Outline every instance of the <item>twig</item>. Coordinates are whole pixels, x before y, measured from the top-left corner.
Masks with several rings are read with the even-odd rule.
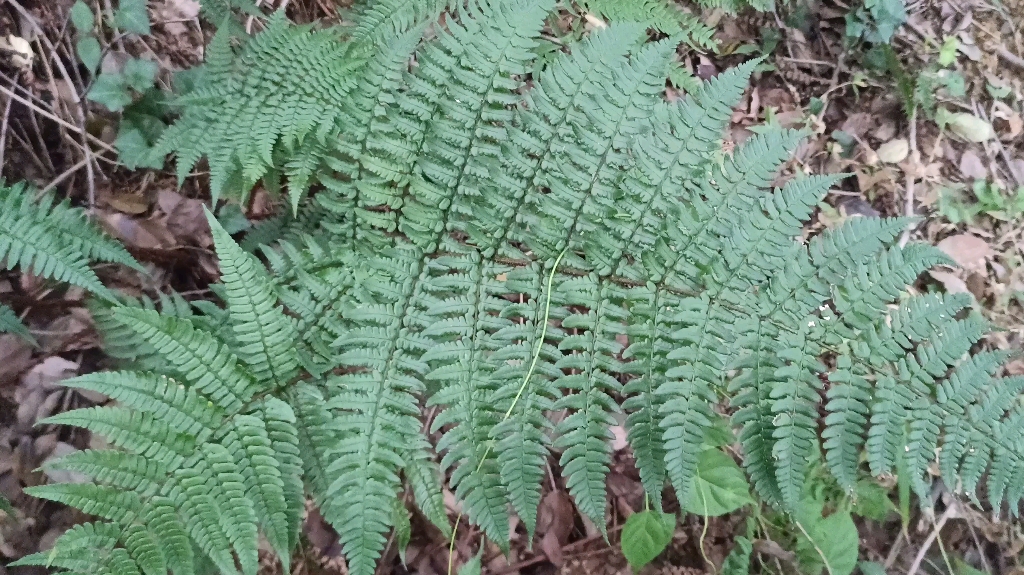
[[[915,106],[911,113],[909,134],[910,160],[913,164],[906,173],[905,198],[905,205],[904,210],[905,216],[910,217],[914,216],[915,180],[919,166],[920,159],[917,147],[916,132],[917,108]],[[900,238],[899,245],[902,249],[908,243],[914,224],[910,224],[904,231]]]
[[[39,40],[47,46],[50,51],[50,58],[59,70],[70,92],[75,98],[75,102],[78,106],[77,114],[73,114],[68,110],[70,115],[75,119],[77,126],[70,128],[81,136],[83,147],[83,154],[86,160],[89,207],[91,212],[95,207],[95,187],[92,152],[88,145],[87,139],[90,135],[85,128],[85,120],[87,116],[87,110],[86,105],[78,94],[71,76],[65,67],[56,46],[49,40],[42,27],[29,12],[22,7],[17,0],[7,0],[37,31]],[[61,100],[56,90],[55,83],[52,72],[49,68],[49,60],[44,60],[53,87],[55,99]],[[109,11],[109,1],[105,0],[105,4]],[[108,148],[116,154],[115,150]]]
[[[947,521],[952,516],[956,509],[956,504],[950,504],[943,513],[934,527],[932,531],[923,543],[906,575],[915,575],[919,569],[922,562],[931,546],[939,535],[941,530]]]
[[[86,157],[54,179],[48,185],[38,192],[37,199],[41,197],[61,183],[73,174],[83,167],[87,166],[90,162],[90,158]]]
[[[1018,186],[1024,186],[1024,180],[1019,179],[1016,173],[1011,168],[1011,164],[1013,160],[1009,155],[1000,139],[998,136],[991,139],[1006,163],[1008,171],[1010,175],[1010,179],[1014,180]],[[991,125],[990,117],[979,105],[975,110],[975,114],[983,120]]]
[[[973,540],[976,546],[985,573],[990,575],[995,573],[988,561],[983,547],[980,541],[976,531],[971,521],[969,519],[966,523]]]
[[[1007,63],[1024,70],[1024,59],[1011,52],[1003,46],[998,46],[996,50],[997,55],[1007,62]]]
[[[888,574],[898,555],[906,539],[905,539],[903,530],[901,529],[897,535],[897,539],[890,550],[887,556],[884,564],[885,570]]]
[[[6,103],[2,121],[0,124],[0,166],[4,165],[8,126],[13,99],[8,98]]]
[[[51,113],[40,106],[18,95],[13,91],[3,86],[0,86],[0,91],[22,104],[30,108],[37,113],[78,133],[84,133],[87,138],[93,143],[116,155],[117,152],[115,148],[92,135]]]

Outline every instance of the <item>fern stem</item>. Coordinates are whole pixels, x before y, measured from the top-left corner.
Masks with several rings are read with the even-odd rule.
[[[535,370],[547,331],[551,304],[553,280],[560,263],[569,248],[567,245],[555,260],[548,278],[546,288],[546,297],[544,315],[541,332],[534,350],[531,364],[515,397],[509,408],[502,418],[502,422],[506,421],[510,416],[524,392],[528,382]],[[449,554],[447,575],[452,575],[453,570],[454,548],[459,524],[463,516],[461,511],[456,520],[449,543]],[[478,474],[492,449],[492,445],[489,445],[480,460],[476,469]]]
[[[535,370],[543,344],[548,325],[552,294],[552,290],[553,280],[558,266],[568,249],[567,245],[556,259],[549,275],[546,288],[547,292],[545,306],[544,316],[542,324],[542,330],[533,354],[531,364],[513,401],[506,413],[504,414],[503,421],[508,419],[513,411],[524,392],[530,378]]]

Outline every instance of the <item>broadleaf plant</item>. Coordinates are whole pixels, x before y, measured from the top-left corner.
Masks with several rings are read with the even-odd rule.
[[[453,534],[442,484],[488,540],[507,547],[511,513],[533,534],[549,455],[579,511],[605,527],[612,430],[621,415],[652,513],[662,512],[665,486],[691,511],[703,489],[693,487],[707,452],[736,430],[744,467],[759,502],[798,513],[810,472],[821,462],[842,489],[852,493],[862,475],[896,472],[925,500],[935,457],[944,482],[973,497],[985,475],[990,503],[1017,505],[1024,494],[1024,377],[996,377],[1008,354],[978,349],[989,328],[962,295],[912,295],[908,288],[923,271],[950,260],[928,244],[895,245],[908,220],[857,218],[804,240],[804,224],[841,175],[795,176],[771,186],[806,133],[767,127],[726,155],[722,136],[758,60],[727,70],[676,102],[664,96],[677,38],[649,40],[644,24],[616,21],[595,29],[537,68],[538,46],[555,0],[380,0],[362,7],[345,27],[315,30],[278,19],[236,51],[222,36],[205,66],[217,82],[182,98],[183,116],[160,145],[177,154],[182,175],[206,155],[215,191],[242,194],[259,179],[287,183],[292,203],[281,217],[252,231],[247,252],[210,216],[222,277],[223,309],[209,302],[183,314],[120,304],[105,317],[146,344],[144,368],[82,375],[66,385],[105,393],[118,404],[58,414],[45,423],[75,425],[105,436],[116,449],[80,452],[47,464],[86,474],[93,483],[35,486],[30,493],[72,505],[100,518],[63,534],[52,551],[20,560],[80,572],[191,574],[198,557],[225,573],[255,574],[260,535],[287,564],[306,496],[337,531],[351,574],[372,574],[393,528],[406,529],[396,503],[403,494],[446,534]]]

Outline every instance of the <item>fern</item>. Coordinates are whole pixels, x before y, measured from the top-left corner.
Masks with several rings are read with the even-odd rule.
[[[614,22],[589,34],[538,68],[535,55],[551,0],[474,0],[451,7],[441,1],[391,0],[357,10],[350,26],[316,32],[278,20],[233,56],[225,43],[211,53],[210,72],[230,79],[208,100],[190,96],[169,148],[187,165],[206,153],[218,186],[291,172],[293,203],[308,181],[322,186],[247,242],[267,261],[265,267],[210,219],[222,271],[224,310],[209,302],[159,313],[145,304],[112,307],[104,317],[145,341],[133,371],[89,374],[67,384],[108,394],[118,405],[70,412],[47,420],[105,434],[118,450],[77,453],[51,464],[92,476],[93,484],[34,487],[31,493],[71,504],[107,520],[67,532],[50,556],[27,558],[67,569],[191,573],[194,552],[225,572],[253,572],[260,533],[287,563],[306,493],[338,532],[351,573],[372,574],[391,531],[408,528],[403,492],[446,534],[452,534],[440,485],[448,484],[469,521],[498,546],[508,545],[511,512],[534,534],[547,456],[557,454],[558,469],[579,510],[603,527],[612,425],[623,414],[641,480],[653,506],[660,507],[666,482],[685,507],[709,430],[726,414],[738,433],[744,464],[762,501],[793,511],[818,458],[847,490],[864,474],[908,468],[913,488],[924,496],[935,451],[943,480],[973,496],[985,474],[991,503],[1016,505],[1024,494],[1024,377],[996,377],[1007,353],[975,351],[988,329],[959,296],[911,295],[907,288],[924,270],[949,261],[929,245],[892,245],[908,221],[858,218],[804,240],[804,224],[839,176],[796,176],[777,189],[768,189],[805,133],[767,128],[727,155],[721,137],[758,60],[727,71],[674,103],[663,97],[679,38],[645,41],[646,22]],[[284,75],[305,62],[307,79]],[[191,147],[201,127],[203,149]]]
[[[45,196],[36,201],[31,191],[24,185],[7,186],[0,182],[0,260],[6,261],[6,269],[13,269],[18,266],[35,275],[79,286],[106,298],[111,298],[112,294],[100,282],[97,276],[87,265],[90,260],[118,263],[143,272],[142,267],[128,254],[120,244],[104,236],[100,230],[88,220],[81,209],[70,207],[69,202],[54,203],[52,196]]]
[[[233,53],[228,32],[220,31],[209,48],[208,60],[203,70],[202,87],[180,98],[178,104],[184,108],[183,117],[165,132],[156,146],[160,153],[176,152],[179,179],[183,179],[203,155],[208,158],[211,175],[210,187],[215,197],[225,192],[244,196],[257,181],[266,177],[272,185],[277,183],[271,171],[275,164],[274,156],[283,152],[293,154],[293,165],[315,164],[322,155],[320,143],[334,133],[339,104],[349,89],[348,78],[354,63],[344,55],[344,48],[332,31],[314,31],[307,27],[290,26],[281,13],[271,19],[266,31],[245,43],[237,57]],[[302,90],[286,90],[291,81]],[[288,175],[300,177],[301,170]],[[304,80],[297,78],[295,74],[305,74]],[[295,203],[300,196],[297,191],[293,196]],[[301,162],[295,154],[303,154]]]
[[[120,451],[87,450],[47,463],[54,468],[77,471],[92,477],[96,484],[47,485],[27,490],[31,494],[75,506],[112,522],[69,532],[61,538],[55,554],[39,554],[22,559],[19,564],[56,565],[75,570],[83,554],[69,551],[82,543],[101,553],[96,565],[112,560],[110,568],[119,573],[133,565],[144,573],[193,573],[193,544],[223,572],[234,572],[236,559],[244,574],[257,572],[257,530],[261,530],[286,565],[295,542],[303,504],[297,421],[289,404],[266,394],[281,387],[297,367],[293,348],[281,342],[292,342],[292,323],[279,308],[267,307],[269,283],[260,267],[209,217],[223,268],[228,317],[234,336],[228,345],[211,332],[195,328],[188,318],[175,317],[136,307],[113,309],[113,318],[131,330],[165,360],[158,372],[115,372],[86,375],[66,381],[67,386],[100,392],[118,400],[118,406],[81,409],[51,417],[47,423],[76,425],[106,436]]]
[[[663,0],[581,0],[580,6],[603,19],[614,21],[638,22],[646,26],[671,35],[678,35],[693,47],[714,50],[718,43],[712,39],[715,30],[684,11],[674,3]]]
[[[0,333],[11,333],[18,336],[35,345],[36,342],[29,330],[14,311],[4,304],[0,303]]]

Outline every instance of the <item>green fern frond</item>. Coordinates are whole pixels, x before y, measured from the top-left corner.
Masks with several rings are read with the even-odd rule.
[[[346,29],[347,35],[355,51],[359,52],[382,48],[386,50],[385,45],[401,37],[408,31],[425,24],[433,23],[442,12],[454,3],[450,0],[364,0],[354,11],[353,18],[354,24]]]
[[[103,236],[99,229],[87,221],[81,210],[70,207],[66,202],[54,205],[51,195],[36,201],[28,188],[23,183],[9,187],[0,182],[0,259],[6,262],[6,270],[18,266],[35,275],[79,286],[110,300],[112,295],[88,266],[89,258],[121,263],[137,269],[142,269],[119,244]]]
[[[236,345],[234,351],[247,364],[254,377],[261,382],[273,386],[284,386],[298,371],[298,355],[294,346],[297,336],[291,321],[277,304],[264,268],[253,256],[244,252],[208,210],[206,216],[212,231],[213,239],[219,258],[228,311]]]
[[[34,345],[38,345],[36,341],[29,330],[14,311],[14,310],[0,302],[0,333],[11,333],[20,337]]]
[[[105,486],[90,484],[52,484],[25,488],[25,493],[40,498],[55,501],[80,509],[86,514],[98,516],[113,522],[126,523],[132,522],[143,504],[135,493]]]
[[[184,318],[196,319],[190,303],[177,293],[166,294],[160,293],[155,301],[147,297],[132,298],[122,295],[117,295],[117,303],[104,300],[90,299],[87,305],[97,331],[100,335],[104,353],[124,366],[143,369],[162,370],[168,363],[167,359],[160,356],[152,346],[139,340],[135,333],[115,318],[114,310],[121,306],[133,308],[158,310],[165,315]]]
[[[729,14],[735,14],[747,8],[752,8],[760,12],[769,12],[773,10],[775,6],[774,0],[698,0],[698,4],[703,8],[710,9],[719,8]]]
[[[237,57],[231,58],[228,32],[220,31],[209,49],[209,63],[200,88],[180,98],[178,103],[184,110],[182,117],[164,132],[156,146],[159,154],[176,153],[179,180],[183,180],[201,157],[207,156],[211,173],[211,190],[215,199],[225,193],[245,197],[256,182],[268,175],[277,155],[288,156],[310,137],[322,142],[336,130],[339,106],[351,86],[348,77],[358,64],[346,56],[345,46],[332,31],[313,31],[307,26],[292,26],[281,13],[272,17],[266,30],[245,43]],[[305,188],[290,189],[293,208],[297,206]],[[287,89],[293,82],[300,90]]]
[[[580,4],[582,8],[593,13],[601,18],[616,22],[636,22],[664,33],[680,37],[687,43],[696,48],[714,50],[718,43],[711,38],[715,32],[714,28],[707,26],[694,16],[685,12],[677,5],[666,0],[581,0]]]
[[[115,318],[137,333],[139,337],[154,347],[156,351],[174,363],[173,370],[216,405],[228,412],[235,412],[256,392],[257,384],[249,373],[239,366],[237,357],[210,333],[196,329],[188,319],[163,316],[154,311],[126,308],[119,308],[114,311]]]

